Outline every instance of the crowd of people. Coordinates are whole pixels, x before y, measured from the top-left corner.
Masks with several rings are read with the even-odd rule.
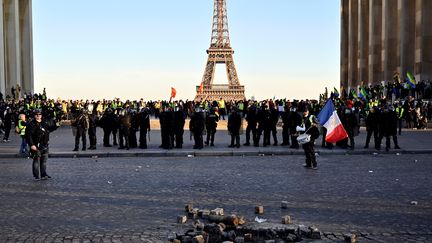
[[[10,133],[15,123],[15,128],[24,139],[23,124],[34,117],[33,112],[37,109],[41,111],[45,119],[52,119],[56,121],[69,120],[73,128],[75,137],[75,152],[79,149],[80,142],[82,150],[95,149],[97,144],[96,127],[101,127],[103,131],[103,146],[108,147],[118,144],[120,149],[140,148],[147,149],[147,134],[150,129],[150,118],[159,119],[160,125],[162,142],[161,149],[182,148],[183,143],[184,125],[189,118],[190,129],[197,141],[194,148],[203,148],[204,144],[210,146],[214,145],[214,137],[217,130],[218,121],[227,119],[229,133],[233,135],[230,146],[240,147],[240,134],[245,133],[245,146],[251,145],[258,146],[262,140],[262,146],[269,146],[273,137],[273,145],[289,145],[293,148],[299,148],[295,138],[298,134],[295,127],[304,123],[302,116],[303,110],[308,110],[311,115],[316,115],[321,109],[328,98],[333,99],[342,122],[349,135],[348,141],[340,146],[354,149],[354,143],[353,138],[358,134],[360,125],[364,126],[376,137],[380,137],[379,127],[390,127],[378,124],[386,119],[380,118],[387,110],[392,114],[387,123],[397,128],[399,135],[403,127],[418,129],[426,128],[432,114],[432,103],[427,100],[406,96],[390,100],[386,98],[386,91],[385,87],[381,92],[371,92],[377,88],[372,87],[367,91],[369,95],[366,100],[354,96],[352,91],[347,95],[341,94],[336,90],[322,94],[319,100],[293,100],[283,99],[256,101],[252,100],[236,101],[226,101],[221,99],[216,101],[159,101],[129,100],[123,101],[119,99],[95,101],[91,100],[56,100],[47,98],[45,91],[41,94],[27,95],[22,99],[14,99],[0,100],[0,132],[4,134],[3,141],[8,142],[10,138]],[[282,125],[282,140],[280,144],[276,135],[278,125]],[[207,135],[205,141],[200,142],[200,133]],[[20,152],[28,152],[23,141]],[[245,120],[246,129],[243,129],[243,120]],[[87,136],[90,142],[87,148]]]
[[[96,128],[101,127],[103,131],[103,147],[116,146],[120,149],[147,148],[147,136],[151,128],[150,123],[151,119],[159,120],[161,137],[160,149],[182,148],[185,123],[189,119],[189,129],[194,139],[194,149],[201,149],[205,146],[214,146],[215,135],[220,120],[227,120],[227,128],[231,138],[230,148],[240,148],[240,135],[245,134],[245,146],[288,146],[297,150],[302,145],[306,156],[306,167],[316,168],[314,148],[315,139],[322,133],[322,147],[329,148],[336,146],[355,149],[355,138],[358,134],[361,125],[366,126],[367,138],[364,148],[368,148],[373,135],[374,149],[380,149],[382,139],[386,138],[386,150],[390,149],[391,138],[395,149],[399,149],[397,137],[403,127],[418,129],[426,128],[432,114],[432,102],[424,98],[429,94],[427,90],[421,94],[421,98],[416,98],[408,93],[391,92],[392,97],[388,98],[390,85],[381,87],[361,87],[358,94],[353,89],[348,93],[334,89],[329,95],[327,90],[321,95],[319,100],[303,100],[271,99],[260,101],[250,100],[236,101],[214,100],[192,101],[186,100],[166,101],[122,100],[118,99],[108,100],[74,100],[48,99],[44,88],[43,94],[26,94],[20,99],[12,98],[0,99],[0,131],[3,135],[3,142],[9,142],[10,132],[15,124],[15,131],[21,138],[20,153],[25,154],[34,151],[35,146],[42,146],[38,151],[43,150],[43,143],[35,143],[33,138],[41,135],[32,134],[37,126],[48,133],[56,128],[61,121],[69,121],[75,135],[75,145],[72,151],[97,149],[97,139]],[[326,129],[320,126],[316,116],[328,99],[332,99],[334,103],[341,121],[349,137],[334,144],[325,142]],[[303,133],[311,133],[311,142],[304,144],[299,144],[296,138]],[[278,141],[277,126],[282,126],[282,141]],[[44,158],[45,154],[40,152],[32,157]],[[39,116],[43,117],[46,123],[36,122]],[[89,146],[87,146],[87,136],[89,141]],[[423,86],[430,87],[430,83]],[[419,96],[416,90],[415,96]]]

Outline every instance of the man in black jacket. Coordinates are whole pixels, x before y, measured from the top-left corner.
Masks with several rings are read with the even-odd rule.
[[[240,130],[242,123],[242,119],[240,114],[239,113],[237,108],[235,107],[234,107],[231,114],[229,115],[228,122],[228,130],[231,136],[231,143],[229,147],[231,148],[235,147],[239,148],[240,146]]]
[[[252,133],[252,142],[255,144],[257,144],[256,140],[257,134],[257,109],[255,103],[254,103],[247,108],[246,122],[247,120],[246,137],[246,143],[243,145],[248,146],[250,146],[250,133]]]
[[[185,123],[186,115],[183,109],[182,105],[179,105],[176,109],[174,113],[174,128],[175,144],[175,148],[182,148],[183,144],[184,127]]]
[[[380,116],[378,108],[375,106],[370,109],[368,116],[367,114],[366,123],[366,129],[367,133],[366,142],[364,148],[367,149],[369,148],[370,139],[371,139],[373,133],[375,148],[379,150],[380,145],[378,140],[379,134],[379,118]]]
[[[74,121],[72,125],[76,127],[77,133],[76,131],[75,142],[75,146],[73,150],[74,151],[78,151],[79,149],[80,137],[82,140],[82,150],[85,151],[86,149],[86,142],[87,144],[86,135],[89,128],[89,122],[88,113],[86,109],[83,110],[81,110],[78,116]]]
[[[111,108],[107,108],[104,113],[100,121],[100,125],[103,129],[104,133],[103,142],[103,146],[106,147],[112,147],[112,146],[109,141],[111,133],[115,134],[114,133],[115,130],[116,132],[118,125],[118,120],[116,116]],[[116,136],[114,136],[114,144],[117,144],[116,140]]]
[[[276,146],[278,145],[277,134],[277,124],[279,120],[279,113],[277,109],[273,103],[271,103],[270,108],[270,118],[269,129],[273,137],[273,141],[274,141],[273,145]],[[269,138],[268,139],[268,145],[270,145],[270,134],[268,134]]]
[[[167,105],[165,105],[162,111],[159,116],[161,133],[161,140],[162,144],[161,144],[160,148],[167,149],[171,149],[173,148],[174,140],[174,113],[171,107]]]
[[[288,115],[287,121],[289,129],[289,132],[291,139],[292,144],[291,144],[290,148],[299,149],[299,145],[297,141],[297,138],[298,134],[296,130],[296,127],[301,125],[302,123],[302,118],[298,111],[297,110],[297,105],[293,105],[290,109],[290,111]]]
[[[212,107],[211,107],[206,117],[206,122],[207,138],[205,144],[207,147],[210,143],[211,146],[214,146],[214,140],[217,127],[219,119],[216,109],[218,109],[214,106]]]
[[[189,125],[190,132],[193,134],[195,145],[194,143],[193,149],[202,149],[204,144],[203,143],[203,133],[205,126],[205,120],[203,112],[201,112],[200,108],[196,108],[195,112],[192,114]]]
[[[284,107],[284,111],[283,111],[281,116],[283,124],[282,129],[283,127],[282,134],[282,141],[284,141],[280,144],[283,146],[290,145],[289,138],[289,122],[290,108],[288,104],[287,103]]]
[[[94,110],[92,109],[93,110],[89,110],[88,118],[89,120],[89,126],[88,133],[90,146],[88,149],[92,150],[96,150],[97,139],[96,132],[96,125],[98,121],[98,119],[95,108]]]
[[[317,165],[314,147],[315,140],[319,137],[320,133],[319,134],[319,129],[317,128],[318,120],[315,116],[309,114],[309,112],[307,108],[306,108],[303,113],[304,124],[303,128],[306,130],[303,132],[298,129],[296,129],[302,133],[305,133],[310,135],[310,141],[302,145],[306,158],[306,164],[303,166],[306,168],[317,169]]]
[[[270,140],[271,122],[271,114],[266,104],[263,104],[257,114],[258,128],[258,130],[255,144],[253,145],[258,148],[261,135],[263,134],[263,146],[265,147],[270,144]]]
[[[139,143],[139,148],[143,149],[147,149],[147,132],[150,132],[150,112],[149,108],[146,107],[142,109],[139,114],[139,128],[140,132]]]
[[[384,105],[383,110],[380,114],[379,119],[379,133],[378,144],[380,145],[383,138],[385,137],[386,139],[386,151],[389,151],[390,147],[390,137],[393,137],[394,147],[396,149],[400,149],[397,138],[397,116],[395,112],[394,111],[393,107],[389,107],[388,105]],[[381,149],[378,145],[377,150]]]
[[[58,124],[53,120],[42,120],[42,111],[38,109],[34,111],[35,118],[32,121],[28,123],[25,134],[27,142],[30,148],[31,153],[33,160],[33,175],[36,180],[44,179],[45,180],[51,178],[46,171],[46,165],[48,157],[49,135],[50,133],[58,128]]]

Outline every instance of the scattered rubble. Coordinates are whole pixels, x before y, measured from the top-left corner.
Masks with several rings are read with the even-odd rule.
[[[256,216],[254,221],[246,222],[246,219],[242,216],[228,213],[222,208],[216,208],[212,210],[194,207],[192,203],[185,204],[185,215],[179,215],[176,222],[183,225],[181,229],[185,229],[185,233],[176,233],[169,237],[169,241],[175,243],[211,243],[215,242],[228,243],[263,242],[267,243],[294,242],[302,241],[302,239],[321,239],[321,233],[318,227],[301,225],[297,226],[293,225],[291,216],[287,215],[281,217],[282,220],[277,223],[273,223],[266,219]],[[263,214],[264,210],[263,206],[255,206],[255,214]],[[288,202],[284,201],[281,204],[281,208],[288,208]],[[259,225],[256,221],[261,221]],[[188,224],[190,228],[185,227]]]
[[[344,239],[346,243],[355,243],[357,239],[357,236],[354,234],[346,234],[345,236],[344,234]]]
[[[255,214],[260,214],[260,215],[264,214],[264,207],[262,206],[256,206],[255,209]]]
[[[282,224],[288,225],[286,224],[292,224],[292,221],[290,216],[286,215],[287,216],[282,217]]]

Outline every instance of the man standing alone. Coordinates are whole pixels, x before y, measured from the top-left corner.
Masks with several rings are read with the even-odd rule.
[[[28,123],[25,134],[31,153],[33,160],[33,175],[36,180],[44,179],[45,180],[51,178],[46,171],[46,165],[48,157],[49,136],[50,132],[55,131],[58,127],[54,120],[43,120],[41,110],[36,109],[34,112],[35,117],[32,121]]]

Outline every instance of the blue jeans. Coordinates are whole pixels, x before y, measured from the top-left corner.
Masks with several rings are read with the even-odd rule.
[[[27,144],[24,136],[21,136],[22,140],[20,148],[20,153],[21,153],[23,154],[27,152]]]

